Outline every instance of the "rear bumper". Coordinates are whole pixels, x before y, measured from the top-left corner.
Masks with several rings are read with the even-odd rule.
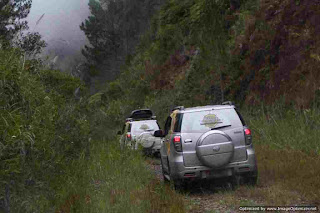
[[[257,173],[257,164],[256,159],[255,152],[253,148],[247,148],[247,160],[239,162],[234,162],[222,167],[218,169],[213,169],[209,167],[204,166],[186,167],[184,166],[183,157],[182,155],[176,156],[170,163],[171,178],[175,179],[206,179],[217,178],[228,177],[237,174],[251,174],[253,175]]]
[[[162,144],[157,144],[153,146],[152,149],[152,153],[160,153],[161,145]]]

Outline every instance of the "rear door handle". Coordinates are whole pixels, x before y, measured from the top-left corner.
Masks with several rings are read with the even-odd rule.
[[[187,139],[183,142],[187,143],[191,143],[193,141],[191,139]]]

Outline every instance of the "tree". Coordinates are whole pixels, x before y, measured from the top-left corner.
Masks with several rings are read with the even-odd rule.
[[[20,37],[15,41],[15,45],[19,47],[28,57],[32,57],[37,55],[37,54],[41,53],[42,48],[46,47],[46,45],[47,45],[45,41],[41,40],[41,36],[38,32],[34,33],[31,33],[29,32],[25,35],[22,33]]]
[[[22,21],[22,19],[26,18],[30,11],[32,0],[0,0],[0,42],[5,45],[8,45],[17,34],[17,33],[22,31],[23,30],[28,29],[28,26],[26,21]]]
[[[113,80],[120,71],[120,66],[124,63],[127,56],[134,53],[134,50],[139,40],[139,36],[148,28],[149,21],[155,10],[164,0],[102,0],[98,1],[94,0],[90,0],[89,5],[91,11],[91,15],[80,27],[86,35],[90,43],[82,51],[87,60],[88,67],[99,72],[100,77],[104,80]]]
[[[112,64],[114,64],[119,61],[118,54],[121,44],[120,45],[119,25],[118,21],[119,17],[119,11],[121,11],[121,4],[112,0],[107,6],[107,10],[103,8],[102,4],[94,0],[90,0],[89,5],[92,14],[85,22],[81,24],[80,29],[84,31],[91,45],[86,45],[82,52],[87,59],[88,67],[98,70],[102,75],[101,71],[106,69],[111,79],[114,75],[113,70],[110,69]]]

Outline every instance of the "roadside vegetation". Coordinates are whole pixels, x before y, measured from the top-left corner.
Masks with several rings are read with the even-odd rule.
[[[86,95],[86,89],[80,80],[55,70],[45,70],[37,60],[24,61],[21,52],[16,49],[0,50],[1,109],[0,113],[1,145],[1,176],[0,207],[3,212],[120,212],[128,211],[133,212],[183,212],[184,206],[179,197],[172,190],[160,184],[153,176],[140,154],[129,150],[120,151],[119,143],[115,136],[114,123],[95,100],[95,96]]]
[[[23,50],[5,46],[0,47],[0,205],[0,211],[8,212],[196,212],[202,210],[202,203],[186,201],[185,197],[193,195],[177,193],[154,177],[141,153],[130,150],[120,151],[116,132],[120,129],[125,117],[134,109],[148,107],[155,112],[161,126],[173,106],[182,105],[186,107],[220,103],[224,100],[235,100],[253,133],[259,168],[259,178],[257,187],[240,187],[234,191],[219,191],[207,199],[220,200],[219,204],[235,211],[241,205],[288,205],[311,204],[319,205],[320,150],[319,137],[320,112],[318,99],[319,77],[314,71],[319,65],[318,30],[312,22],[318,18],[319,4],[314,1],[285,1],[243,0],[239,1],[185,0],[168,0],[152,18],[149,30],[143,35],[134,53],[128,57],[115,81],[110,82],[94,95],[90,95],[86,85],[79,79],[55,70],[48,69],[38,60],[26,60]],[[287,48],[293,51],[299,63],[291,67],[292,62],[286,52]],[[289,22],[286,17],[295,17],[297,22]]]
[[[254,138],[260,171],[259,182],[261,186],[269,186],[275,190],[260,197],[275,196],[272,194],[278,190],[278,194],[283,194],[283,198],[276,199],[275,205],[278,202],[285,204],[290,204],[290,202],[307,202],[319,205],[319,199],[320,193],[318,180],[320,173],[319,165],[320,163],[320,146],[318,138],[320,133],[319,129],[320,115],[319,109],[307,109],[300,111],[287,109],[283,112],[272,109],[253,113],[250,117],[249,124],[254,132]],[[299,198],[304,199],[304,201],[299,201]],[[291,191],[288,194],[284,191]]]

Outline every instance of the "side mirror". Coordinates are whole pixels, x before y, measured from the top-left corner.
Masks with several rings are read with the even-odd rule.
[[[164,132],[162,130],[158,130],[154,132],[154,136],[157,137],[165,137]]]
[[[122,133],[123,132],[119,131],[118,130],[117,135],[122,135]]]

